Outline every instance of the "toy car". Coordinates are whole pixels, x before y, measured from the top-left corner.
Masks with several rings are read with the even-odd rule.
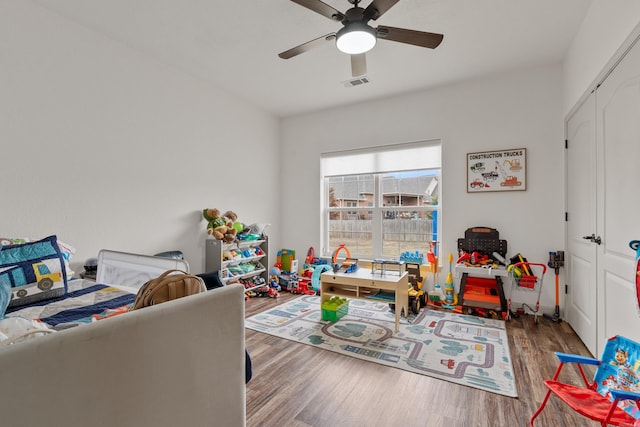
[[[483,162],[480,162],[473,164],[470,168],[472,172],[483,172],[485,169],[485,165]]]
[[[424,292],[422,289],[424,279],[421,275],[420,269],[420,265],[415,263],[406,263],[406,269],[409,273],[408,280],[411,287],[409,290],[409,306],[412,313],[418,314],[421,308],[426,305],[426,297]]]
[[[422,289],[424,279],[421,275],[420,264],[414,263],[406,263],[405,266],[408,276],[409,287],[408,294],[408,302],[409,310],[414,314],[419,314],[421,308],[427,304],[425,293]],[[389,304],[390,309],[395,311],[395,304]]]
[[[481,181],[477,179],[470,183],[470,187],[473,188],[480,187],[478,188],[482,188],[486,185]]]

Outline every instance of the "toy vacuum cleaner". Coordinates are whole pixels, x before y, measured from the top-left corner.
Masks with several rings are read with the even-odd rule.
[[[549,260],[547,265],[551,268],[553,268],[555,273],[555,308],[553,316],[544,315],[544,317],[549,319],[558,324],[561,320],[560,316],[559,303],[559,273],[560,267],[564,266],[564,251],[557,251],[555,252],[549,252]]]
[[[442,307],[450,309],[456,308],[458,300],[458,296],[455,292],[455,288],[453,282],[452,271],[452,267],[453,255],[450,253],[448,258],[449,262],[449,270],[444,286],[444,302],[442,305]]]

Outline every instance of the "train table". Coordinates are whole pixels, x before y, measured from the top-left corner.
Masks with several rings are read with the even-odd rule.
[[[379,300],[376,296],[380,294],[393,292],[394,296],[389,302],[395,304],[395,332],[398,332],[401,313],[408,314],[408,273],[395,271],[380,272],[364,268],[359,268],[354,272],[328,271],[321,274],[321,303],[328,301],[333,295],[348,298]]]

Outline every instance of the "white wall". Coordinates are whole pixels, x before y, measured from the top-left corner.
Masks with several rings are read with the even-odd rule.
[[[293,248],[304,254],[309,246],[314,246],[319,253],[320,188],[319,156],[322,152],[441,138],[443,143],[442,192],[442,254],[457,253],[457,239],[463,237],[465,229],[475,226],[489,226],[499,230],[501,238],[508,240],[509,255],[521,252],[532,262],[547,263],[549,250],[563,249],[564,206],[562,189],[564,143],[563,138],[561,69],[559,65],[509,73],[421,92],[294,117],[283,120],[282,154],[283,168],[282,204],[288,208],[282,210],[282,241],[286,248]],[[519,148],[527,148],[527,191],[472,194],[466,193],[466,152]],[[550,308],[556,303],[551,274],[541,302]],[[520,300],[531,301],[531,295],[524,294]]]
[[[183,251],[194,272],[201,272],[204,265],[204,244],[206,224],[201,218],[201,210],[210,207],[235,211],[243,223],[266,222],[274,224],[269,231],[278,236],[279,204],[274,201],[278,186],[279,121],[274,117],[244,103],[220,88],[212,87],[199,80],[28,2],[15,0],[0,2],[0,139],[2,143],[2,183],[0,193],[2,202],[0,236],[39,238],[53,233],[77,248],[74,268],[80,272],[86,258],[95,256],[103,248],[149,254],[175,249]]]
[[[619,54],[640,31],[640,3],[636,0],[594,0],[562,65],[512,73],[411,94],[285,119],[283,123],[283,161],[287,166],[283,173],[283,206],[290,206],[282,211],[283,225],[282,240],[286,246],[304,252],[310,244],[319,249],[319,235],[314,225],[320,222],[319,201],[320,183],[318,155],[323,152],[438,138],[443,139],[443,254],[455,253],[457,240],[469,226],[480,225],[495,227],[508,242],[510,255],[521,251],[531,261],[546,263],[549,251],[564,249],[564,180],[563,119],[603,75]],[[526,146],[528,159],[528,190],[524,192],[481,194],[467,194],[465,190],[465,152],[499,149]],[[547,310],[555,304],[553,275],[551,271],[545,279],[541,303]],[[515,294],[515,301],[531,301],[532,295]]]
[[[578,32],[565,58],[563,70],[563,113],[568,114],[576,105],[585,93],[592,90],[601,81],[603,74],[612,66],[611,59],[615,56],[619,56],[619,50],[627,48],[630,40],[629,36],[633,33],[637,36],[640,31],[638,27],[640,20],[640,1],[634,0],[592,0],[592,3]]]
[[[470,226],[483,225],[497,228],[509,243],[509,253],[522,252],[532,260],[546,260],[548,250],[562,249],[564,197],[558,187],[562,179],[562,117],[569,111],[632,32],[637,32],[640,3],[635,0],[595,0],[561,68],[550,66],[294,117],[280,121],[226,92],[28,2],[11,0],[0,2],[0,136],[3,158],[2,203],[0,237],[57,235],[78,249],[74,262],[76,269],[102,248],[144,253],[181,249],[196,272],[203,270],[204,223],[199,210],[208,207],[235,210],[243,222],[269,222],[272,249],[291,246],[304,254],[309,245],[319,247],[319,156],[321,152],[439,138],[443,139],[443,208],[444,218],[443,253],[455,252],[456,239]],[[465,190],[465,152],[525,146],[528,150],[528,191],[469,195]],[[543,303],[553,305],[552,286],[546,287]]]

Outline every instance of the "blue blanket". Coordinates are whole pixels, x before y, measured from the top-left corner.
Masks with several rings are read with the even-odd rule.
[[[60,297],[38,302],[25,306],[9,308],[6,313],[6,317],[18,316],[29,319],[38,319],[57,329],[75,324],[92,322],[104,318],[126,312],[133,303],[136,295],[114,287],[85,280],[71,280],[68,284],[68,292]]]

